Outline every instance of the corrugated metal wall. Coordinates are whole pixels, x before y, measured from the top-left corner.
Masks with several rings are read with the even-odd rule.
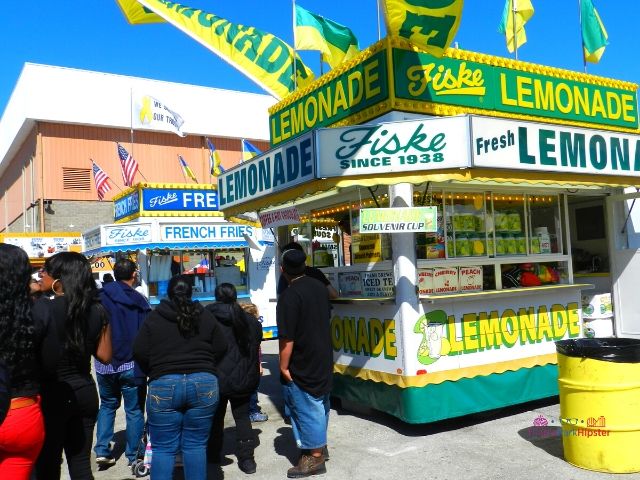
[[[91,175],[91,191],[84,191],[80,189],[64,188],[63,174],[64,169],[77,168],[91,169],[91,158],[111,177],[112,191],[105,197],[106,201],[119,192],[118,187],[123,188],[123,183],[119,160],[116,149],[116,142],[120,142],[125,149],[135,158],[139,165],[139,171],[135,181],[146,181],[154,183],[191,182],[190,178],[185,180],[177,155],[182,156],[194,173],[200,183],[210,183],[209,168],[209,154],[204,136],[189,136],[182,138],[174,134],[142,131],[134,131],[132,145],[130,130],[58,124],[41,124],[42,144],[45,166],[45,199],[84,200],[96,200],[98,195]],[[211,139],[221,156],[223,167],[229,168],[240,161],[240,139],[232,139],[211,137]],[[268,143],[256,141],[256,146],[268,149]]]
[[[30,134],[0,178],[0,226],[4,227],[10,224],[24,213],[30,214],[30,206],[33,201],[38,198],[37,165],[30,160],[35,157],[36,143],[35,131]],[[20,230],[24,230],[24,225],[32,223],[33,220],[29,214],[20,224]]]
[[[209,176],[209,153],[204,136],[188,136],[183,138],[171,133],[150,132],[137,130],[133,132],[133,144],[130,130],[55,123],[38,123],[37,130],[41,135],[40,151],[36,152],[36,131],[34,131],[12,160],[0,179],[0,232],[13,223],[35,199],[97,201],[97,197],[90,159],[94,160],[109,176],[112,189],[104,198],[108,202],[124,188],[115,142],[120,142],[139,164],[139,172],[135,178],[135,182],[168,183],[191,183],[191,179],[185,179],[178,160],[178,154],[182,156],[193,171],[200,183],[216,182]],[[210,137],[221,157],[223,167],[227,169],[238,164],[241,158],[241,138]],[[269,142],[249,139],[258,148],[266,151],[269,147]],[[40,154],[42,156],[44,167],[42,180],[38,170]],[[35,158],[33,177],[31,173],[31,157]],[[22,223],[30,223],[30,215],[29,211]],[[38,225],[27,230],[39,231]],[[43,193],[39,192],[42,183]]]

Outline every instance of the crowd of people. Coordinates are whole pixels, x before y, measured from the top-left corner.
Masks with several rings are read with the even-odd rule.
[[[258,443],[250,422],[268,420],[257,405],[257,390],[262,372],[260,346],[262,330],[255,305],[239,303],[234,285],[223,282],[215,288],[215,302],[205,307],[192,299],[192,282],[189,275],[174,275],[169,282],[167,295],[153,311],[144,297],[134,289],[138,273],[136,263],[124,257],[114,265],[114,280],[97,289],[88,260],[77,252],[60,252],[46,259],[43,267],[34,276],[26,253],[18,247],[0,243],[0,475],[0,479],[60,479],[63,453],[71,479],[92,479],[91,449],[93,445],[98,466],[105,469],[116,461],[112,454],[115,414],[123,401],[126,418],[125,457],[131,466],[139,460],[140,444],[145,438],[145,414],[153,452],[151,479],[171,479],[177,462],[183,464],[185,479],[207,479],[207,463],[221,465],[225,414],[229,403],[236,427],[235,451],[239,469],[250,475],[258,470],[253,453]],[[332,374],[332,357],[329,328],[331,286],[306,266],[306,254],[294,243],[281,248],[282,279],[278,289],[277,317],[285,418],[289,418],[297,445],[301,450],[300,461],[286,473],[292,479],[326,472],[329,402]],[[90,366],[93,356],[95,376]]]

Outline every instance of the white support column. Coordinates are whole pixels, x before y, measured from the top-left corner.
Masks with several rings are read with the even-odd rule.
[[[396,288],[395,294],[396,298],[396,304],[399,308],[402,318],[415,318],[418,311],[418,300],[416,292],[417,272],[414,233],[393,233],[392,238],[392,258]],[[390,207],[395,208],[412,207],[413,193],[413,188],[412,184],[405,183],[389,187]]]

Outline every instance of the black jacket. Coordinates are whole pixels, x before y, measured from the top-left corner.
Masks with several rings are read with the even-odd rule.
[[[197,334],[190,337],[185,337],[180,334],[177,322],[177,312],[173,303],[168,300],[162,300],[156,309],[151,312],[144,322],[135,340],[133,348],[134,358],[142,370],[152,380],[168,374],[187,374],[205,372],[217,375],[217,367],[219,360],[227,349],[227,342],[218,323],[210,313],[197,304],[200,314]]]
[[[260,380],[258,352],[262,338],[262,330],[260,322],[254,317],[243,311],[249,325],[249,344],[248,355],[243,355],[239,347],[232,329],[232,305],[216,302],[204,307],[212,313],[218,321],[222,332],[228,343],[228,350],[218,367],[218,379],[222,396],[231,397],[251,395],[257,388]]]

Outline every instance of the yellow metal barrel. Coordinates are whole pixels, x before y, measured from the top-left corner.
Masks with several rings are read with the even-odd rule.
[[[640,443],[640,340],[624,338],[593,338],[556,341],[558,357],[560,408],[563,448],[566,461],[576,466],[590,470],[614,473],[640,472],[640,455],[637,450]]]

